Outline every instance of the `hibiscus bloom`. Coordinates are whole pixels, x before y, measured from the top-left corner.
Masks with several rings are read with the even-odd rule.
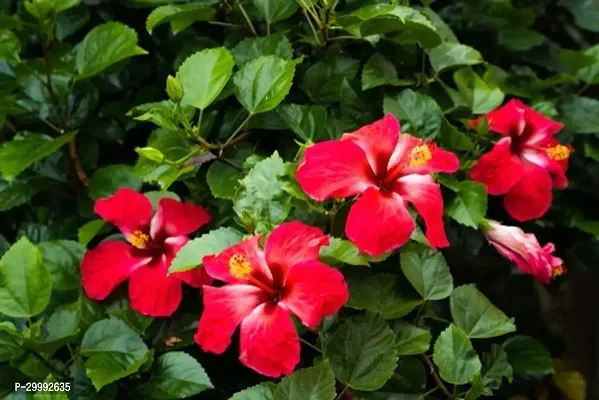
[[[541,217],[547,212],[552,200],[552,187],[562,188],[567,186],[568,182],[565,174],[572,147],[560,144],[554,137],[562,128],[564,124],[550,120],[518,100],[512,100],[500,108],[485,115],[491,130],[505,136],[495,144],[491,151],[482,156],[472,168],[471,178],[485,185],[490,195],[504,195],[504,205],[507,212],[517,221],[525,221]],[[471,124],[476,125],[479,120],[473,120]]]
[[[532,276],[541,283],[548,284],[552,279],[566,272],[566,268],[563,265],[563,260],[552,255],[555,250],[554,243],[548,243],[543,247],[541,247],[535,235],[523,232],[520,228],[512,226],[505,226],[493,221],[487,221],[488,226],[484,229],[484,234],[487,239],[497,250],[502,256],[515,263],[519,270]]]
[[[194,338],[204,351],[222,354],[229,345],[236,327],[240,324],[240,362],[266,376],[275,377],[292,372],[299,361],[300,353],[299,338],[289,314],[295,314],[309,329],[316,329],[323,317],[334,314],[348,301],[348,290],[342,274],[337,270],[318,261],[320,248],[330,242],[320,229],[308,226],[298,221],[281,224],[268,236],[263,251],[259,248],[260,234],[230,247],[218,255],[203,257],[204,267],[211,277],[227,283],[221,287],[203,286],[204,311]]]
[[[297,170],[296,177],[302,189],[312,198],[319,201],[331,198],[336,199],[359,196],[349,213],[345,228],[346,235],[362,252],[375,256],[394,250],[408,241],[416,226],[408,211],[407,203],[411,203],[424,220],[426,227],[426,236],[432,248],[449,246],[443,223],[443,201],[439,185],[435,183],[430,173],[441,172],[453,173],[459,168],[459,161],[454,154],[408,134],[400,134],[400,123],[390,114],[381,119],[354,132],[345,134],[338,140],[320,142],[306,149],[303,160]]]
[[[107,222],[119,227],[127,242],[110,240],[103,242],[94,249],[86,252],[81,265],[82,283],[88,297],[97,300],[103,300],[121,283],[129,278],[129,295],[131,308],[142,314],[158,317],[171,315],[177,309],[182,297],[182,281],[194,287],[199,287],[212,281],[203,268],[168,275],[168,269],[177,252],[189,241],[188,235],[210,221],[211,217],[203,208],[191,203],[184,203],[173,199],[165,198],[160,200],[156,212],[153,216],[152,205],[146,196],[130,189],[119,189],[113,196],[100,199],[95,203],[94,212]]]

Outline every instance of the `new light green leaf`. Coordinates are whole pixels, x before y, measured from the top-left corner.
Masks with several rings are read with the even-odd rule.
[[[80,79],[96,75],[112,65],[120,61],[133,56],[147,54],[145,50],[137,46],[138,38],[135,30],[125,25],[118,22],[108,22],[92,29],[85,37],[79,47],[76,57],[76,66],[79,74],[78,77]]]
[[[4,178],[10,181],[27,168],[37,161],[49,156],[58,150],[72,139],[77,132],[73,132],[62,135],[56,138],[52,138],[43,134],[25,132],[18,135],[11,141],[4,144],[0,149],[0,172]]]
[[[234,78],[235,94],[238,100],[246,110],[253,114],[263,113],[271,110],[278,106],[289,92],[293,81],[297,61],[289,61],[276,56],[262,56],[247,63],[237,72]]]
[[[326,350],[326,356],[329,360],[336,377],[341,382],[354,389],[366,391],[373,391],[382,387],[393,374],[397,365],[398,359],[395,353],[395,335],[386,322],[379,316],[373,313],[354,316],[347,319],[332,336]]]
[[[453,76],[455,82],[461,94],[462,94],[473,114],[484,114],[497,108],[503,104],[504,98],[504,92],[493,82],[488,83],[481,78],[470,68],[463,68],[455,72]]]
[[[426,300],[440,300],[449,296],[453,290],[453,280],[448,266],[441,252],[429,248],[419,244],[411,244],[401,252],[400,258],[401,262],[401,268],[405,276],[420,295]]]
[[[0,60],[17,61],[19,60],[19,54],[21,47],[19,39],[10,31],[5,29],[0,29]]]
[[[442,332],[437,339],[434,346],[434,350],[433,359],[439,370],[440,377],[445,381],[454,384],[459,385],[468,383],[475,375],[481,371],[482,364],[469,339],[465,332],[455,325],[452,324]]]
[[[491,303],[488,298],[481,293],[474,285],[465,285],[455,288],[450,298],[450,303],[451,313],[455,324],[461,328],[470,338],[490,338],[506,334],[516,330],[513,318],[509,318],[500,310]]]
[[[209,378],[203,368],[198,361],[186,353],[176,351],[166,353],[160,357],[153,363],[151,371],[152,375],[147,382],[142,385],[141,391],[154,399],[180,399],[196,395],[208,389],[214,388]]]
[[[233,57],[229,50],[223,47],[205,49],[192,55],[186,59],[180,67],[177,73],[177,77],[183,88],[184,94],[182,102],[202,110],[206,108],[215,100],[225,87],[231,75],[234,64]]]
[[[431,336],[430,331],[411,324],[401,320],[398,320],[391,325],[396,336],[396,352],[398,356],[414,355],[426,353],[430,348]]]
[[[201,4],[189,3],[191,4],[181,4],[177,5],[171,4],[158,7],[151,12],[146,21],[146,29],[150,35],[155,27],[168,22],[174,23],[183,22],[191,24],[195,21],[206,21],[212,19],[216,11],[214,8]]]
[[[263,17],[265,21],[269,24],[289,18],[297,11],[298,7],[295,0],[252,0],[253,3]]]
[[[463,181],[459,183],[458,190],[454,199],[446,208],[446,214],[461,224],[477,229],[479,224],[483,219],[486,213],[488,199],[486,189],[484,185],[473,181]]]
[[[49,303],[52,290],[52,283],[50,273],[43,263],[41,251],[24,237],[13,244],[0,260],[0,313],[14,318],[30,318],[42,312]]]
[[[428,50],[427,50],[431,64],[435,72],[438,74],[447,69],[467,65],[476,65],[484,62],[481,54],[473,48],[462,44],[449,42],[445,42],[436,47]]]
[[[81,356],[90,357],[85,363],[86,374],[91,380],[94,386],[98,391],[103,387],[113,382],[136,372],[146,360],[150,353],[142,338],[122,321],[117,319],[104,319],[91,325],[85,333],[81,345]]]
[[[350,241],[337,238],[331,236],[329,245],[321,248],[320,253],[320,257],[326,261],[331,261],[331,263],[339,262],[355,266],[369,266],[371,262],[376,262],[381,261],[387,258],[388,254],[377,257],[370,256],[364,253],[360,253],[356,246]]]
[[[241,241],[243,236],[240,232],[232,228],[226,227],[222,227],[204,234],[197,238],[192,240],[179,250],[169,269],[169,273],[181,272],[193,269],[202,266],[202,261],[203,257],[213,254],[217,254],[229,247]]]
[[[512,367],[515,374],[524,375],[545,375],[555,373],[551,355],[545,346],[537,340],[529,336],[521,335],[517,335],[511,337],[503,343],[503,347],[506,352],[509,363]]]
[[[316,366],[296,371],[291,375],[284,378],[278,385],[274,395],[274,400],[334,400],[336,396],[335,385],[335,376],[330,366],[329,362],[326,360]]]
[[[405,89],[396,96],[384,96],[383,108],[384,112],[393,114],[402,123],[402,131],[407,132],[417,137],[428,140],[436,138],[441,132],[444,117],[435,100],[428,96],[414,91],[410,89]]]

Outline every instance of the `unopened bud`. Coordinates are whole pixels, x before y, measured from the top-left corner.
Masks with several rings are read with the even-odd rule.
[[[183,96],[183,89],[179,81],[176,77],[169,75],[167,78],[166,91],[171,101],[178,103],[182,100]]]
[[[164,160],[164,156],[163,153],[156,149],[151,147],[143,147],[141,148],[139,147],[134,150],[142,157],[159,163],[160,163]]]

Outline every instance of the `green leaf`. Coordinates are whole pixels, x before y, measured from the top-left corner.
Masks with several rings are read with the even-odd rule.
[[[110,66],[120,61],[133,56],[147,54],[145,50],[137,46],[137,34],[134,29],[118,22],[110,22],[94,27],[84,38],[78,49],[76,57],[76,66],[79,73],[78,77],[79,79],[93,76],[98,74]]]
[[[85,333],[81,345],[80,351],[83,356],[90,357],[85,363],[86,373],[97,390],[113,382],[136,372],[146,360],[147,356],[150,352],[140,336],[119,319],[106,319],[93,323]]]
[[[551,355],[544,345],[540,342],[531,337],[523,335],[517,335],[508,339],[503,343],[503,347],[507,354],[508,360],[512,367],[515,374],[524,375],[545,375],[555,373]]]
[[[169,269],[169,273],[181,272],[193,269],[202,266],[202,260],[205,256],[210,255],[217,254],[229,247],[240,242],[244,236],[240,232],[232,228],[226,227],[222,227],[204,234],[199,237],[192,240],[179,250]]]
[[[499,389],[504,377],[511,383],[513,378],[513,370],[508,361],[508,357],[506,351],[500,346],[496,344],[493,344],[490,352],[483,354],[483,372],[482,376],[484,385],[489,388],[495,390]]]
[[[105,226],[105,222],[99,218],[98,220],[94,220],[87,223],[81,227],[78,231],[78,243],[82,246],[86,247],[89,243],[101,230]]]
[[[398,276],[389,274],[381,274],[370,276],[364,273],[358,273],[356,274],[348,274],[346,278],[349,286],[350,298],[346,306],[352,308],[362,310],[366,310],[380,314],[384,319],[393,319],[401,317],[407,314],[423,302],[405,280]]]
[[[281,380],[274,394],[274,400],[334,400],[336,396],[335,385],[335,376],[327,360],[313,367],[299,370]]]
[[[295,0],[252,0],[253,3],[263,17],[265,21],[269,24],[289,18],[296,12],[298,8]]]
[[[427,382],[427,373],[423,365],[417,357],[400,357],[398,361],[398,365],[392,376],[383,387],[374,392],[365,392],[355,393],[357,398],[361,400],[424,400],[423,394],[425,390]]]
[[[61,12],[69,9],[78,5],[83,1],[81,0],[56,0],[56,10],[57,12]]]
[[[21,238],[6,252],[0,260],[0,313],[17,318],[28,318],[36,315],[43,311],[48,304],[52,290],[52,283],[50,273],[42,261],[42,255],[39,249],[25,238]]]
[[[229,400],[273,400],[276,387],[273,382],[264,382],[260,384],[249,388],[237,393],[232,396]]]
[[[306,142],[310,141],[313,142],[323,138],[321,136],[327,123],[327,112],[326,108],[322,106],[312,105],[287,104],[279,106],[276,110],[278,114],[288,127],[291,130],[301,139]]]
[[[340,101],[340,92],[344,81],[353,79],[357,74],[360,64],[359,60],[340,56],[326,59],[314,64],[308,68],[304,75],[302,83],[302,88],[311,100],[320,104],[327,104]]]
[[[369,266],[371,262],[378,262],[388,257],[388,255],[379,256],[375,258],[364,253],[360,253],[356,246],[350,241],[332,237],[330,239],[330,245],[320,248],[320,257],[326,261],[329,260],[333,263],[338,262],[355,266]]]
[[[50,179],[40,176],[30,176],[26,178],[20,177],[10,183],[0,178],[0,211],[5,211],[29,202],[34,196],[46,188],[50,183]]]
[[[580,68],[577,72],[577,76],[584,81],[589,84],[599,84],[599,44],[585,50],[584,55],[592,60],[591,64]]]
[[[394,97],[384,96],[383,108],[384,112],[394,114],[402,124],[402,131],[408,132],[417,137],[424,139],[432,139],[438,136],[441,132],[443,119],[443,115],[436,102],[431,98],[423,94],[415,92],[410,89],[405,89]]]
[[[271,229],[285,220],[290,212],[291,200],[290,196],[284,191],[280,182],[287,172],[286,164],[276,151],[272,156],[257,163],[241,181],[241,188],[237,191],[234,203],[234,210],[245,225],[261,231]]]
[[[138,177],[133,173],[133,169],[131,166],[122,164],[112,164],[95,171],[90,180],[89,190],[89,194],[92,199],[96,200],[103,197],[107,197],[112,195],[120,188],[128,187],[135,190],[139,190],[143,184]]]
[[[397,365],[398,358],[395,353],[395,336],[385,321],[378,315],[371,313],[354,316],[347,319],[332,336],[326,350],[326,355],[338,380],[354,389],[368,391],[373,391],[382,387],[392,375]]]
[[[498,35],[498,43],[507,48],[514,51],[526,51],[541,45],[545,40],[545,36],[531,29],[519,27],[506,27],[500,29]]]
[[[85,251],[84,247],[76,242],[68,240],[58,240],[42,243],[38,246],[42,253],[44,262],[48,269],[52,277],[53,285],[53,289],[63,291],[75,289],[79,287],[80,282],[79,267]]]
[[[593,0],[560,0],[558,4],[568,9],[574,16],[577,25],[584,29],[595,32],[599,32],[599,27],[596,22],[599,20],[599,5]]]
[[[459,327],[471,338],[490,338],[516,331],[513,318],[509,318],[499,309],[492,304],[487,297],[482,294],[473,284],[465,285],[455,288],[451,296],[450,301],[451,313],[455,324]]]
[[[273,109],[278,106],[288,93],[291,87],[297,61],[289,61],[276,56],[262,56],[245,64],[236,74],[234,78],[235,94],[242,106],[252,114],[264,113]]]
[[[241,41],[231,50],[236,64],[240,66],[250,61],[263,56],[267,56],[271,55],[279,57],[286,60],[291,60],[293,56],[293,49],[291,43],[283,33],[278,33],[265,37],[248,37]]]
[[[480,373],[482,366],[479,358],[465,332],[455,325],[453,323],[441,333],[435,343],[433,359],[439,370],[440,377],[445,381],[454,384],[465,384],[478,373]]]
[[[5,179],[11,180],[34,163],[54,153],[73,138],[76,132],[65,134],[53,139],[47,135],[34,133],[25,132],[18,135],[11,141],[4,144],[0,150],[0,171]]]
[[[482,79],[470,68],[463,68],[455,72],[453,76],[455,82],[460,92],[463,96],[468,106],[472,111],[473,114],[483,114],[498,108],[503,102],[504,98],[504,94],[500,88],[493,82],[487,83]]]
[[[19,61],[19,54],[21,47],[19,39],[10,31],[5,29],[0,29],[0,60]]]
[[[209,378],[206,374],[202,366],[191,356],[183,352],[179,352],[175,351],[164,354],[155,361],[152,367],[152,375],[150,379],[140,387],[141,391],[151,398],[158,399],[179,399],[189,397],[200,393],[208,389],[214,388]]]
[[[234,199],[236,193],[240,186],[240,182],[244,175],[242,171],[222,162],[215,162],[210,165],[206,174],[207,183],[213,196],[222,199]]]
[[[599,132],[599,100],[588,97],[569,95],[561,101],[558,105],[562,121],[565,125],[565,129],[571,132],[583,134]]]
[[[424,245],[416,244],[411,244],[402,251],[400,256],[401,262],[401,269],[416,291],[426,300],[440,300],[449,296],[453,290],[453,280],[448,266],[441,252],[433,250]]]
[[[180,67],[177,73],[177,77],[183,88],[184,94],[182,102],[202,110],[206,108],[215,100],[225,87],[231,75],[234,64],[232,54],[224,47],[205,49],[192,55],[186,59]]]
[[[375,53],[367,61],[362,72],[362,90],[366,90],[384,85],[399,86],[408,86],[414,83],[414,81],[410,79],[399,79],[396,67],[390,60],[380,53]]]
[[[428,351],[430,347],[431,337],[430,331],[400,320],[393,322],[393,330],[396,336],[396,352],[398,356],[415,355],[424,353]]]
[[[446,214],[461,224],[477,229],[479,224],[483,219],[486,213],[488,200],[485,185],[471,181],[460,181],[456,196],[446,209]]]
[[[172,24],[183,21],[190,24],[196,21],[207,21],[213,18],[216,11],[215,9],[202,4],[196,4],[192,3],[190,4],[171,5],[171,4],[158,7],[151,12],[146,21],[146,30],[151,34],[154,28],[159,25],[169,22]]]
[[[428,51],[429,58],[434,71],[438,74],[449,68],[454,68],[460,66],[480,64],[484,62],[480,53],[471,47],[457,43],[445,42],[440,45]]]
[[[106,308],[106,313],[111,317],[117,318],[126,323],[138,333],[143,334],[148,327],[153,322],[153,318],[139,313],[131,309],[128,299],[122,298],[116,301]]]

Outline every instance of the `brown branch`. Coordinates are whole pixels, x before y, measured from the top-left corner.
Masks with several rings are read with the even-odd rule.
[[[219,143],[214,144],[210,143],[201,137],[199,136],[195,138],[196,142],[201,146],[208,149],[213,150],[222,150],[228,147],[230,147],[241,141],[247,137],[250,133],[250,131],[246,131],[237,137],[228,142],[223,144]]]
[[[445,385],[437,373],[434,365],[426,355],[422,353],[421,357],[424,362],[429,369],[431,375],[435,382],[438,389],[445,394],[448,399],[453,399],[453,396],[449,390],[445,386]]]
[[[82,166],[81,161],[78,155],[76,147],[76,141],[74,136],[69,143],[69,154],[71,162],[76,173],[78,178],[85,187],[89,187],[89,179],[84,170]]]

